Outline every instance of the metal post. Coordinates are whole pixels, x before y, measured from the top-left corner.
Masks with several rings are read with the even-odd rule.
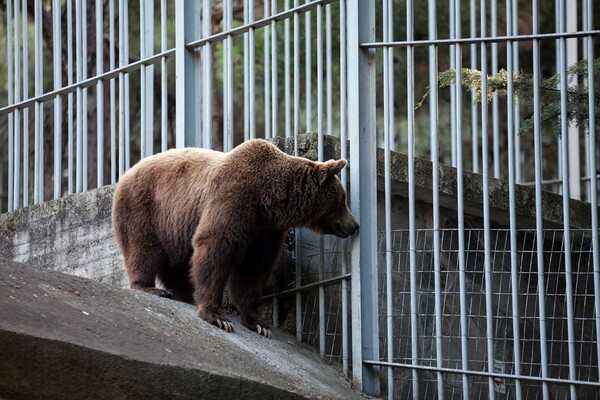
[[[161,61],[161,151],[166,151],[168,147],[168,88],[167,65],[167,58],[162,56]],[[165,52],[167,49],[167,0],[161,0],[161,52]]]
[[[491,233],[489,191],[489,179],[490,177],[488,157],[489,151],[489,145],[488,122],[489,113],[487,101],[481,100],[481,122],[482,162],[483,188],[483,214],[484,236],[484,264],[485,286],[485,302],[487,363],[488,371],[494,371],[495,361],[494,325],[493,286],[493,270],[491,258]],[[481,87],[482,96],[486,96],[488,83],[487,78],[488,65],[487,64],[487,43],[481,43],[481,74],[482,78]],[[487,33],[487,0],[481,0],[480,4],[481,8],[480,13],[481,37],[485,37]],[[490,400],[495,400],[495,384],[494,379],[491,375],[488,379],[488,396]]]
[[[567,136],[569,143],[569,171],[570,197],[576,199],[581,199],[581,179],[580,154],[580,129],[574,122],[569,124]],[[580,12],[578,12],[578,1],[574,0],[566,0],[565,14],[563,16],[566,25],[565,32],[572,32],[577,31],[578,20],[580,17]],[[578,56],[578,39],[566,39],[566,59],[567,67],[571,66],[579,61]]]
[[[391,138],[393,134],[394,104],[391,100],[394,87],[394,83],[390,73],[393,68],[393,60],[390,60],[392,48],[383,48],[383,83],[384,95],[383,99],[384,133],[384,169],[385,173],[384,182],[385,224],[385,240],[386,316],[387,361],[391,363],[394,359],[393,320],[393,300],[394,296],[392,280],[393,263],[392,256],[392,210],[391,187]],[[393,32],[392,2],[388,0],[383,0],[383,40],[387,42],[391,41]],[[393,368],[387,367],[387,395],[389,400],[394,399],[394,389]],[[407,20],[410,18],[407,11]]]
[[[233,105],[233,39],[231,35],[227,35],[223,42],[223,151],[230,151],[233,147],[233,118],[234,114]],[[230,31],[233,27],[233,5],[232,0],[225,0],[223,3],[223,32]]]
[[[143,158],[153,154],[154,108],[154,65],[140,66],[141,114],[141,130],[140,134],[141,138],[141,157]],[[154,53],[154,2],[149,2],[144,0],[140,0],[140,57],[142,60],[150,56]]]
[[[373,50],[361,50],[360,43],[373,41],[375,37],[375,3],[356,0],[349,0],[347,4],[348,76],[348,93],[353,93],[348,98],[348,128],[352,150],[350,156],[350,170],[352,186],[351,195],[351,208],[361,227],[359,236],[351,241],[352,302],[353,328],[352,340],[353,356],[353,379],[362,390],[371,395],[379,395],[379,372],[377,368],[363,364],[363,360],[379,361],[378,299],[377,248],[377,210],[376,206],[377,186],[375,144],[375,54]]]
[[[14,99],[14,92],[13,61],[13,28],[16,24],[12,18],[12,2],[9,0],[7,3],[6,13],[7,23],[7,77],[8,88],[7,99],[9,105],[13,103]],[[13,210],[13,182],[14,176],[13,172],[14,164],[14,113],[10,113],[8,116],[8,136],[7,140],[8,150],[8,165],[7,172],[8,176],[7,205],[7,209],[9,212]]]
[[[202,113],[203,117],[202,124],[202,146],[206,148],[212,148],[212,44],[208,43],[203,46],[202,51]],[[211,0],[204,0],[202,6],[202,25],[201,29],[203,38],[209,37],[212,33]],[[189,94],[190,99],[194,97],[192,94]],[[185,99],[184,94],[181,100]],[[191,65],[193,60],[189,60]],[[190,71],[190,75],[195,75]],[[185,86],[185,81],[181,84]],[[194,124],[189,124],[193,126]]]
[[[43,152],[44,148],[43,107],[43,103],[36,100],[34,110],[35,110],[34,147],[34,186],[33,199],[34,203],[39,203],[43,201],[44,184],[43,179],[43,161],[44,157]],[[43,92],[43,71],[42,48],[43,41],[42,36],[42,7],[41,0],[37,0],[34,5],[35,23],[34,47],[35,81],[35,96],[41,96]],[[28,173],[28,134],[28,130],[24,124],[23,151],[24,149],[24,180]],[[28,203],[26,192],[28,194],[28,187],[24,187],[24,193],[23,204],[25,207]],[[27,116],[25,112],[24,119],[24,123]],[[25,47],[23,51],[28,51]],[[28,75],[24,72],[24,77]]]
[[[540,41],[537,39],[533,41],[533,101],[534,124],[534,157],[536,206],[536,229],[538,297],[539,328],[540,336],[540,361],[541,377],[546,380],[549,376],[548,369],[546,314],[546,289],[545,276],[544,245],[542,195],[542,181],[543,177],[542,162],[542,136],[540,122],[541,115],[540,92]],[[538,0],[534,0],[532,8],[533,20],[532,31],[534,35],[539,33],[539,4]],[[549,386],[547,381],[542,381],[542,388],[543,400],[550,400],[550,395]]]
[[[513,346],[514,374],[520,376],[522,372],[521,361],[521,349],[519,318],[519,269],[517,241],[516,184],[516,174],[517,154],[514,125],[514,106],[513,61],[512,42],[508,41],[506,45],[507,67],[508,74],[507,77],[507,132],[508,136],[507,141],[508,165],[510,244],[511,286],[512,321],[513,331]],[[506,27],[508,36],[512,34],[512,1],[506,1],[506,17],[507,15]],[[517,400],[522,398],[522,391],[521,382],[518,378],[514,380],[515,386],[515,396]]]
[[[432,164],[432,182],[433,248],[435,303],[435,332],[436,354],[436,367],[443,368],[442,315],[443,311],[441,281],[441,265],[440,254],[441,250],[440,235],[440,222],[439,175],[439,161],[438,108],[438,76],[438,47],[434,45],[429,45],[429,85],[431,89],[429,106],[430,140],[430,153]],[[435,0],[428,0],[428,36],[429,40],[437,40],[437,6]],[[436,374],[437,379],[438,399],[444,400],[444,376],[439,370]]]
[[[67,151],[67,171],[67,181],[68,193],[73,193],[74,189],[74,170],[73,147],[73,93],[70,92],[67,96],[67,117],[68,121],[67,126],[67,144],[68,142]],[[67,0],[66,9],[67,7],[67,83],[70,87],[73,83],[73,7],[72,0]],[[114,0],[111,0],[110,4],[114,10]],[[114,45],[114,28],[111,36]],[[114,26],[113,18],[111,18],[111,26]],[[112,16],[114,17],[114,11]]]
[[[54,199],[58,199],[61,195],[62,189],[61,185],[62,183],[62,99],[60,95],[57,95],[54,100],[54,191]],[[52,6],[53,28],[53,52],[54,74],[54,89],[57,90],[62,86],[62,49],[61,26],[61,2],[58,0],[53,0]]]
[[[347,156],[347,84],[346,78],[347,62],[346,19],[346,4],[345,0],[340,0],[340,101],[340,128],[341,158],[346,160]],[[349,307],[348,302],[348,279],[343,279],[341,284],[342,288],[342,369],[344,376],[348,376],[349,364],[349,334],[348,311]],[[341,271],[342,275],[346,275],[349,263],[347,253],[349,241],[345,242]],[[348,169],[344,168],[341,172],[341,179],[344,189],[347,189],[347,177]]]
[[[104,96],[104,82],[100,79],[96,86],[97,125],[96,129],[97,141],[97,151],[96,155],[97,159],[96,183],[96,187],[101,187],[104,183]],[[103,34],[103,1],[96,0],[95,8],[96,16],[96,34],[95,38],[96,42],[96,75],[102,74],[103,70],[104,57]],[[55,153],[55,161],[57,156]],[[55,174],[55,181],[57,176]]]
[[[590,178],[590,191],[588,195],[591,204],[592,216],[591,227],[592,225],[592,251],[594,290],[594,300],[596,305],[600,305],[600,249],[598,213],[598,185],[596,161],[597,137],[595,115],[596,98],[593,90],[596,80],[594,69],[594,37],[589,35],[586,39],[588,74],[587,80],[588,90],[588,124],[588,148],[589,154],[588,175]],[[586,3],[587,30],[592,30],[594,18],[593,11],[593,4],[594,0],[588,0]],[[600,306],[595,306],[596,332],[596,338],[600,337]],[[596,350],[598,359],[600,356],[600,340],[596,339],[597,346]]]
[[[176,148],[200,145],[200,121],[197,110],[199,91],[198,93],[199,61],[195,51],[186,49],[186,43],[199,37],[199,23],[200,7],[198,2],[187,2],[183,0],[176,0],[175,7],[176,29],[175,37],[176,89]],[[203,15],[203,24],[210,24],[210,16]]]

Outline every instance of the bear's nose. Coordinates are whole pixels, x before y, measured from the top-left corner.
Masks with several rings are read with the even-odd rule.
[[[350,229],[348,233],[349,236],[351,236],[355,234],[359,229],[359,225],[354,220],[352,226]]]

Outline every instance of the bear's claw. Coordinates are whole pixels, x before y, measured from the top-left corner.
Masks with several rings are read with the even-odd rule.
[[[256,326],[257,328],[257,332],[258,334],[263,336],[268,339],[270,339],[272,338],[272,334],[270,329],[262,326],[258,324]]]
[[[216,320],[216,325],[221,329],[229,333],[234,331],[233,326],[231,322],[222,320],[218,318]]]

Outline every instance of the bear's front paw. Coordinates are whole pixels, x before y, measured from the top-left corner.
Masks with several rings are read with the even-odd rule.
[[[268,339],[271,339],[272,337],[272,333],[270,328],[261,326],[262,325],[258,324],[256,326],[258,334],[263,336]]]
[[[223,330],[227,332],[233,332],[234,330],[233,326],[229,319],[223,315],[218,313],[212,312],[207,312],[203,310],[199,307],[198,310],[198,316],[213,325],[218,327]]]

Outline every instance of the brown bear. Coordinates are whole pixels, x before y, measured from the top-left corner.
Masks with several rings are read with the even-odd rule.
[[[221,308],[225,284],[229,284],[230,300],[239,312],[242,324],[266,337],[272,336],[269,325],[259,319],[257,312],[262,289],[267,282],[281,251],[287,232],[293,227],[307,227],[318,233],[347,237],[355,233],[359,227],[347,206],[345,192],[337,175],[346,164],[345,160],[318,162],[286,154],[264,139],[254,139],[240,145],[228,153],[196,148],[174,149],[143,159],[122,176],[115,190],[112,214],[113,229],[123,257],[131,288],[196,304],[199,317],[229,332],[234,329]],[[154,287],[157,276],[166,290]]]

